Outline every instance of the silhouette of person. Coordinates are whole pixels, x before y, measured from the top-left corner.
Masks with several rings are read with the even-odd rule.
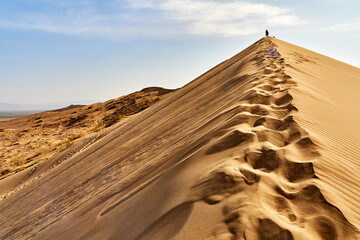
[[[266,37],[270,36],[269,35],[269,33],[267,29],[265,32]]]

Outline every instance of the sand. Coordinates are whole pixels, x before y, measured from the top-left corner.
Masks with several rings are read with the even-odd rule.
[[[360,118],[359,98],[360,82],[360,69],[282,41],[268,37],[260,40],[233,57],[217,66],[153,106],[117,125],[103,137],[82,151],[77,152],[50,170],[31,174],[33,179],[6,193],[0,203],[0,238],[9,239],[194,239],[359,239],[360,217],[359,177],[360,171],[360,128],[357,122]],[[7,184],[2,180],[0,186]]]

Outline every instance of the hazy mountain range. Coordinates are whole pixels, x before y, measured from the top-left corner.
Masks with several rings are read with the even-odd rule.
[[[86,105],[91,104],[97,102],[101,102],[97,100],[83,100],[85,101],[68,102],[54,103],[34,104],[20,104],[4,103],[0,103],[0,112],[33,112],[51,110],[65,107],[72,104],[82,105]]]

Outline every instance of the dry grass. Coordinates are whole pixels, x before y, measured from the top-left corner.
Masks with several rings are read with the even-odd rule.
[[[81,140],[90,134],[111,126],[118,122],[122,119],[137,113],[147,108],[172,91],[170,90],[155,88],[151,88],[102,103],[98,103],[86,106],[71,106],[53,111],[49,111],[0,123],[0,178],[3,178],[46,159],[67,148],[77,141]]]

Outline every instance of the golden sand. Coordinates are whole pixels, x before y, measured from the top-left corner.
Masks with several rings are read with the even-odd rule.
[[[45,170],[33,172],[35,179],[8,193],[0,203],[0,237],[6,239],[170,239],[324,239],[358,239],[360,224],[360,128],[358,122],[360,118],[360,69],[268,36],[228,60],[220,64],[158,103],[119,125],[101,139],[44,174]]]

